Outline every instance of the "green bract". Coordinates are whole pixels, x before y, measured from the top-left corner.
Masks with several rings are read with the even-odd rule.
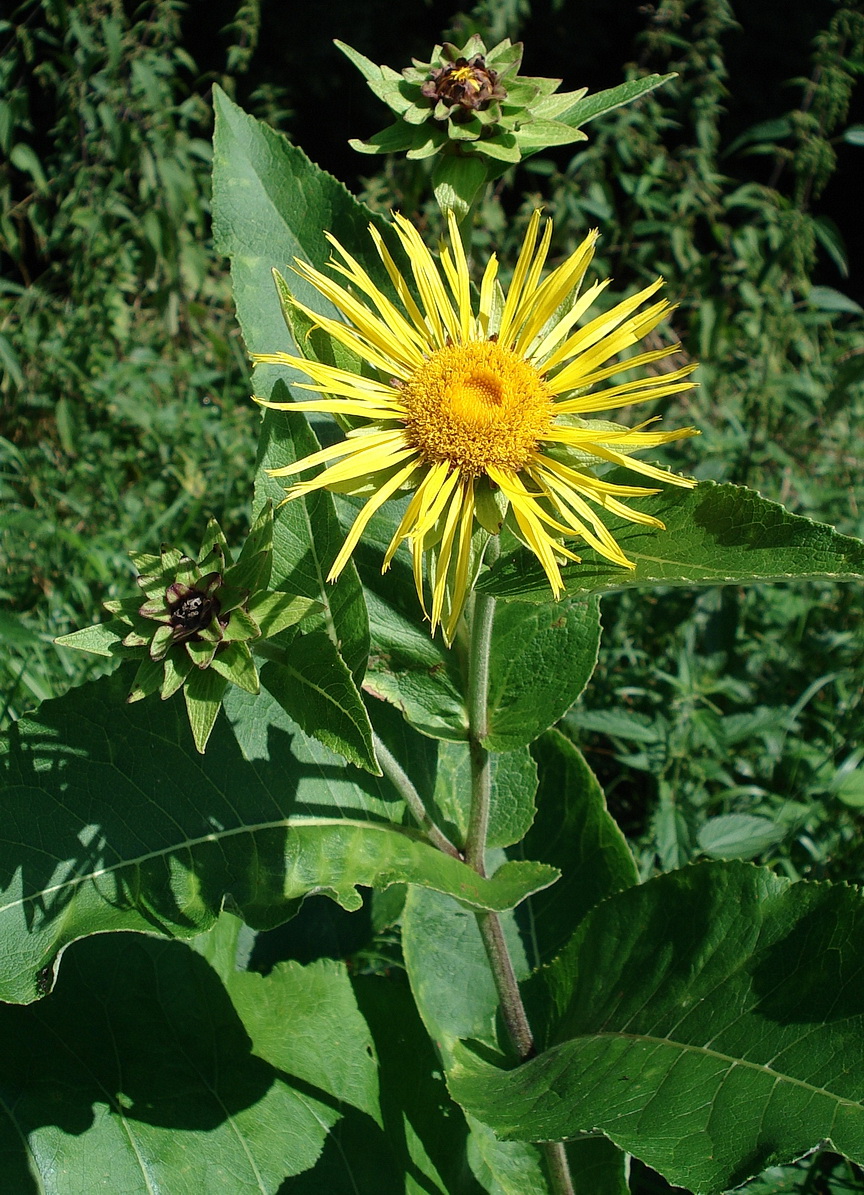
[[[130,552],[146,600],[134,597],[104,603],[114,619],[58,638],[57,644],[109,656],[142,657],[127,700],[133,703],[159,690],[163,701],[182,688],[197,749],[203,753],[229,682],[254,695],[259,691],[258,673],[248,642],[270,637],[300,621],[317,604],[282,592],[267,592],[272,563],[272,505],[266,503],[235,563],[219,524],[211,518],[197,561],[164,544],[159,555]]]

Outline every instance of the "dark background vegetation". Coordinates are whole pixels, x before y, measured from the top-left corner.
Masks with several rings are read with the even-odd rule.
[[[238,542],[246,527],[258,416],[248,399],[248,369],[233,315],[225,264],[213,254],[209,223],[210,87],[216,80],[248,109],[279,128],[374,207],[400,206],[437,231],[423,166],[357,156],[346,143],[382,128],[388,115],[330,39],[338,36],[377,61],[399,68],[443,37],[524,38],[524,73],[562,77],[566,88],[607,89],[633,73],[678,71],[673,84],[588,126],[589,142],[535,157],[502,179],[481,215],[502,258],[518,246],[529,210],[541,202],[555,220],[554,253],[565,253],[594,224],[602,230],[599,271],[614,274],[619,294],[663,273],[679,307],[673,322],[686,354],[701,359],[700,388],[668,411],[669,422],[695,422],[704,433],[667,460],[700,476],[739,482],[853,535],[864,532],[860,449],[864,399],[864,227],[860,215],[864,130],[864,14],[853,0],[499,0],[460,13],[447,2],[337,2],[324,6],[265,0],[122,3],[117,0],[25,0],[0,27],[0,724],[99,671],[99,663],[53,647],[53,636],[100,619],[100,602],[127,591],[133,576],[126,549],[153,550],[162,538],[193,547],[211,513]],[[713,852],[705,825],[720,814],[741,816],[731,853],[759,859],[791,876],[864,881],[863,598],[859,589],[822,584],[618,596],[604,601],[605,641],[597,677],[564,726],[585,749],[647,875]],[[864,1191],[864,1184],[843,1161],[823,1154],[754,1181],[753,1193]],[[342,950],[338,912],[329,932],[335,954],[357,950],[356,934]],[[638,1175],[635,1191],[665,1190],[651,1175]]]

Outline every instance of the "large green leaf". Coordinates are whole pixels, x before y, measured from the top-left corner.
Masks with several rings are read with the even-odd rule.
[[[541,1141],[597,1129],[675,1182],[702,1195],[716,1195],[771,1164],[792,1159],[825,1140],[854,1160],[864,1161],[864,996],[860,978],[864,944],[864,898],[855,888],[791,882],[743,863],[715,863],[685,868],[611,897],[588,915],[559,959],[531,982],[545,989],[548,1017],[540,1055],[514,1070],[501,1070],[459,1045],[450,1075],[451,1094],[471,1112],[504,1136]]]
[[[372,214],[354,199],[340,182],[321,170],[283,136],[245,113],[214,87],[216,115],[213,186],[214,233],[218,249],[230,257],[235,302],[246,346],[251,354],[296,350],[282,316],[271,269],[286,270],[298,256],[321,269],[330,254],[324,231],[329,229],[378,275],[381,268],[366,229]],[[325,608],[324,623],[355,675],[362,671],[368,649],[368,631],[361,591],[353,566],[347,566],[335,587],[324,582],[342,540],[329,494],[323,493],[279,508],[274,525],[274,568],[272,584],[320,600]],[[313,452],[318,446],[301,413],[268,412],[264,422],[256,484],[256,503],[270,497],[279,503],[284,496],[283,486],[263,472]],[[298,376],[291,371],[267,365],[256,370],[255,393],[283,402],[288,396],[287,385]],[[332,315],[328,304],[310,285],[292,273],[291,286],[299,299]]]
[[[359,683],[365,669],[369,646],[368,619],[362,589],[353,563],[349,562],[335,584],[328,583],[326,577],[344,539],[330,494],[323,490],[283,505],[284,487],[265,473],[266,468],[279,467],[317,450],[319,443],[302,414],[268,411],[264,419],[259,444],[259,465],[255,486],[256,504],[272,499],[277,506],[273,528],[273,585],[313,599],[321,605],[322,613],[307,620],[303,627],[323,629],[338,647],[349,668]],[[270,391],[278,399],[286,398],[287,390],[284,381],[277,379]]]
[[[271,718],[273,698],[244,694],[231,708],[240,726],[236,738],[224,717],[218,719],[205,757],[199,757],[178,701],[125,704],[129,681],[122,671],[44,704],[37,713],[15,725],[3,755],[4,831],[0,854],[0,998],[26,1003],[51,986],[43,971],[69,942],[88,934],[123,929],[152,930],[188,938],[211,927],[226,899],[254,926],[274,925],[291,917],[297,897],[321,889],[350,909],[360,904],[354,883],[385,888],[398,882],[429,883],[472,905],[507,908],[556,878],[555,870],[540,864],[510,863],[486,881],[465,865],[425,844],[416,832],[382,818],[402,819],[403,806],[389,785],[361,772],[347,772],[343,763],[286,719],[279,725]],[[258,720],[263,724],[263,739],[242,723]]]
[[[482,1192],[467,1167],[465,1158],[468,1129],[460,1109],[449,1098],[441,1071],[440,1060],[419,1019],[403,974],[399,972],[386,976],[361,976],[354,980],[355,997],[373,1036],[379,1068],[383,1130],[351,1107],[331,1131],[317,1166],[290,1184],[291,1195],[341,1195],[345,1193],[388,1195],[478,1195]]]
[[[489,1195],[549,1195],[550,1182],[539,1147],[530,1143],[499,1140],[487,1126],[468,1116],[471,1132],[468,1145],[468,1157],[473,1171]],[[626,1156],[607,1139],[600,1136],[567,1143],[566,1151],[575,1195],[629,1195]]]
[[[586,601],[564,601],[557,605],[534,606],[524,603],[503,604],[496,609],[491,646],[489,692],[489,732],[485,745],[492,751],[508,751],[529,744],[564,714],[579,696],[596,666],[600,635],[598,602],[594,599]]]
[[[566,566],[562,571],[568,594],[601,593],[648,585],[677,585],[696,586],[812,578],[864,580],[864,543],[790,512],[744,487],[703,481],[693,490],[670,487],[653,497],[632,503],[664,521],[666,530],[654,530],[610,517],[607,521],[613,534],[636,567],[631,571],[615,566],[587,548],[579,549],[583,562]],[[498,561],[477,587],[503,598],[545,603],[552,600],[551,589],[535,557],[523,550]],[[622,482],[633,475],[623,472],[611,475]]]
[[[321,169],[283,135],[239,109],[218,87],[214,87],[215,122],[214,141],[214,233],[217,250],[231,258],[238,317],[249,352],[271,352],[290,347],[290,337],[284,322],[271,270],[289,271],[296,256],[322,269],[331,254],[324,233],[330,230],[378,279],[386,277],[367,230],[370,221],[387,224],[352,196],[342,183]],[[290,288],[302,302],[330,315],[335,312],[312,286],[291,271]]]
[[[266,978],[233,968],[233,927],[221,923],[208,946],[223,938],[217,954],[230,954],[230,967],[216,968],[187,945],[134,934],[94,937],[71,948],[56,988],[49,999],[28,1008],[0,1008],[0,1089],[6,1094],[0,1130],[0,1187],[11,1195],[89,1195],[100,1189],[130,1195],[191,1191],[257,1195],[278,1192],[284,1179],[312,1167],[333,1127],[346,1112],[378,1131],[377,1071],[370,1035],[356,1005],[344,966],[326,959],[304,968],[295,963],[280,963]]]
[[[526,858],[540,860],[560,868],[563,877],[546,892],[535,894],[515,912],[532,967],[548,962],[558,954],[589,910],[612,894],[639,882],[636,866],[622,832],[607,810],[603,791],[578,749],[558,731],[550,730],[531,746],[540,777],[537,795],[537,816],[518,852]]]
[[[540,771],[536,821],[517,851],[561,866],[562,878],[547,892],[530,896],[514,914],[501,916],[517,978],[526,979],[532,967],[554,956],[592,905],[636,881],[635,867],[622,835],[605,808],[602,791],[576,748],[556,732],[549,732],[531,748]],[[496,1019],[498,997],[475,918],[455,902],[433,891],[411,890],[402,918],[404,957],[417,1003],[430,1036],[437,1042],[447,1067],[458,1038],[469,1038],[498,1050]],[[542,1159],[536,1147],[520,1142],[502,1142],[470,1117],[469,1157],[474,1173],[492,1195],[535,1195],[548,1190]],[[567,1148],[578,1195],[627,1195],[623,1154],[607,1140],[572,1142]],[[442,745],[439,754],[450,755],[463,750],[461,745]],[[498,762],[521,757],[521,751],[498,757]]]

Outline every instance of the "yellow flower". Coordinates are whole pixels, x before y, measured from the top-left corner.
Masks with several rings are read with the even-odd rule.
[[[695,483],[633,458],[630,453],[698,433],[692,428],[661,432],[586,421],[579,416],[656,399],[688,388],[693,365],[596,389],[614,375],[649,365],[676,351],[677,345],[644,352],[618,363],[609,361],[655,329],[671,308],[661,300],[636,313],[662,285],[662,278],[579,327],[580,321],[607,283],[599,282],[579,293],[598,233],[590,233],[576,251],[540,281],[551,237],[551,220],[539,240],[540,212],[534,212],[506,296],[496,281],[498,265],[494,254],[486,264],[474,313],[468,264],[455,219],[450,217],[451,248],[442,248],[439,266],[413,226],[397,214],[394,227],[410,264],[414,287],[403,276],[374,226],[369,229],[399,302],[394,303],[332,235],[329,239],[339,257],[329,264],[351,289],[298,260],[296,271],[329,300],[345,320],[325,317],[296,302],[297,308],[379,374],[377,379],[285,353],[255,355],[255,361],[289,365],[311,379],[304,387],[327,396],[297,403],[260,402],[275,409],[324,411],[365,421],[342,441],[270,473],[280,478],[326,464],[322,473],[287,490],[287,501],[321,488],[372,494],[359,513],[328,577],[337,579],[372,516],[391,497],[414,491],[384,558],[384,570],[404,539],[410,542],[416,588],[424,609],[424,558],[428,566],[433,633],[439,622],[450,643],[479,563],[478,530],[496,527],[488,512],[493,503],[512,512],[513,529],[542,563],[556,599],[564,589],[558,561],[580,559],[562,540],[576,536],[616,565],[633,568],[595,508],[662,529],[660,520],[625,505],[620,498],[658,493],[658,489],[611,484],[594,475],[591,464],[620,464],[654,480],[687,487]]]

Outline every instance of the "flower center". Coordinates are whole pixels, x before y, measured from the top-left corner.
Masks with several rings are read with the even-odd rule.
[[[534,367],[518,355],[490,340],[440,348],[406,381],[400,396],[406,408],[406,438],[428,464],[445,461],[469,476],[479,476],[492,465],[512,472],[522,469],[553,420],[552,395]]]
[[[198,632],[207,628],[220,614],[221,604],[218,598],[209,592],[209,587],[190,587],[176,581],[165,593],[170,613],[170,625],[173,629],[173,642],[182,642],[190,639],[194,642],[200,639]],[[209,574],[205,581],[217,576],[220,584],[222,579],[216,574]]]
[[[432,70],[428,79],[421,87],[422,94],[427,98],[442,102],[451,107],[460,107],[468,113],[487,107],[491,100],[504,100],[508,94],[498,81],[498,73],[486,67],[484,56],[476,55],[469,61],[462,56],[450,65]]]

